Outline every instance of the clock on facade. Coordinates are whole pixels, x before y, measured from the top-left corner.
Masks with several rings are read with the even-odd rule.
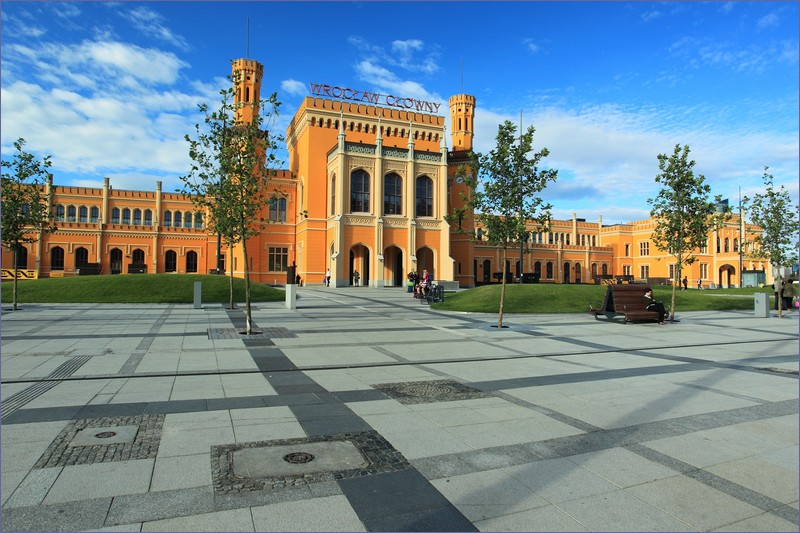
[[[464,177],[462,176],[457,176],[455,179],[456,183],[461,184],[464,182]]]

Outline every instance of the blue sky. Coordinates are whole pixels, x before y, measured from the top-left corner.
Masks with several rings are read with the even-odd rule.
[[[196,106],[204,101],[213,105],[230,71],[230,59],[248,56],[265,64],[264,93],[276,91],[283,102],[277,128],[283,132],[312,82],[441,102],[440,113],[447,114],[447,98],[463,91],[477,97],[475,150],[490,151],[499,122],[507,119],[536,127],[534,146],[551,150],[545,164],[559,170],[559,179],[544,192],[556,218],[578,217],[612,223],[644,219],[650,214],[646,199],[657,195],[658,153],[672,153],[675,144],[689,144],[696,172],[704,175],[712,190],[736,204],[739,192],[751,196],[761,190],[763,166],[798,199],[798,2],[318,2],[2,2],[0,130],[3,158],[10,158],[12,141],[23,136],[30,152],[53,155],[55,182],[64,185],[100,186],[105,175],[119,189],[153,190],[158,179],[167,191],[175,190],[189,167],[188,147],[183,138],[200,119]]]

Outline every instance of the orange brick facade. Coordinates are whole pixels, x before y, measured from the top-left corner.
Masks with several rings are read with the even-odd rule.
[[[495,281],[501,269],[502,250],[452,229],[444,217],[459,203],[464,186],[455,180],[455,172],[472,148],[475,97],[462,94],[449,99],[451,149],[447,147],[444,116],[326,97],[305,97],[285,133],[290,167],[277,173],[272,185],[286,197],[263,210],[262,218],[272,220],[259,235],[248,242],[251,280],[283,285],[288,267],[294,263],[304,283],[320,285],[327,270],[331,270],[332,286],[352,285],[357,270],[361,284],[375,287],[404,286],[407,272],[428,269],[436,280],[457,281],[462,288]],[[182,194],[163,192],[158,181],[154,192],[115,190],[107,177],[102,188],[47,185],[51,211],[59,230],[21,249],[19,268],[37,270],[40,277],[77,275],[81,265],[99,264],[101,274],[154,273],[208,273],[217,267],[217,237],[206,229],[202,216]],[[548,232],[532,231],[530,240],[523,244],[522,273],[537,273],[541,283],[593,283],[598,276],[622,276],[654,282],[673,277],[674,259],[656,248],[650,239],[654,220],[607,226],[574,217],[570,220],[553,220]],[[711,236],[695,263],[683,269],[691,285],[739,286],[741,232],[736,217]],[[238,101],[258,101],[264,67],[254,60],[236,60],[232,66],[247,75],[236,96]],[[229,250],[222,244],[223,268],[243,277],[242,250]],[[743,270],[765,270],[768,283],[773,278],[768,264],[743,257]],[[520,247],[509,250],[506,271],[519,274]],[[469,216],[455,224],[468,233],[480,235]],[[6,269],[13,264],[11,251],[3,249],[2,262]],[[744,231],[751,235],[758,229],[748,224]]]

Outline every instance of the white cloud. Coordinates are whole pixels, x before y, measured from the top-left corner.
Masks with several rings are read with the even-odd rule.
[[[163,24],[163,18],[160,14],[153,10],[143,6],[139,6],[129,10],[120,10],[121,15],[132,23],[134,27],[146,35],[170,44],[186,52],[190,47],[184,38],[175,34]]]
[[[288,80],[281,81],[281,89],[290,95],[298,96],[303,96],[308,94],[307,86],[302,82],[292,79]]]
[[[644,22],[649,22],[658,18],[661,17],[661,13],[657,10],[651,10],[642,14],[641,17]]]
[[[762,17],[758,20],[757,25],[758,29],[761,30],[771,27],[777,26],[780,20],[776,12],[772,12]]]
[[[532,53],[536,53],[540,51],[540,46],[534,42],[532,38],[527,38],[522,40],[522,42],[525,47],[528,51]]]
[[[752,131],[746,128],[721,128],[716,124],[704,125],[703,113],[696,109],[628,109],[610,104],[577,109],[555,106],[528,109],[523,116],[523,127],[535,126],[534,151],[546,146],[550,152],[542,166],[559,169],[559,179],[542,193],[543,198],[553,204],[555,218],[571,218],[573,211],[579,217],[593,220],[602,215],[605,223],[618,223],[647,218],[649,209],[646,200],[659,192],[654,177],[659,173],[657,155],[661,153],[671,154],[675,144],[689,144],[692,158],[697,162],[695,173],[704,175],[713,193],[736,200],[739,186],[759,188],[764,163],[770,166],[777,183],[785,183],[796,199],[799,151],[797,131],[790,137],[770,131]],[[519,117],[493,112],[479,106],[476,110],[475,150],[485,153],[494,148],[497,125],[505,119],[519,125]]]
[[[355,67],[357,73],[360,79],[392,94],[397,95],[416,98],[429,101],[440,101],[443,99],[435,94],[430,93],[419,83],[415,81],[401,79],[392,71],[369,60],[362,60]]]

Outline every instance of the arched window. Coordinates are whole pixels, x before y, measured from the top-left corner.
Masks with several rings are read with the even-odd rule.
[[[132,262],[135,264],[144,264],[145,260],[145,254],[143,250],[137,248],[137,249],[133,250],[132,255]]]
[[[190,212],[185,215],[184,222],[184,227],[187,228],[191,228],[192,226],[192,213]]]
[[[269,218],[270,222],[279,223],[286,223],[286,217],[287,203],[285,198],[273,198],[270,202],[269,214]]]
[[[59,246],[51,248],[51,270],[55,270],[64,271],[64,249]]]
[[[78,211],[79,215],[78,216],[78,221],[81,222],[87,222],[88,216],[88,210],[86,206],[81,206]]]
[[[152,211],[148,209],[144,211],[144,225],[147,226],[151,226],[152,224]]]
[[[724,252],[726,253],[730,252],[730,243],[729,238],[726,237],[724,240]]]
[[[739,252],[739,243],[738,238],[734,238],[733,241],[733,251],[735,252]]]
[[[120,220],[120,212],[119,208],[114,208],[112,209],[111,222],[113,224],[119,224]]]
[[[198,229],[202,228],[203,226],[203,214],[199,212],[195,214],[195,218],[194,227]]]
[[[330,216],[334,215],[336,211],[336,177],[334,174],[331,179],[331,191],[330,196],[331,200],[330,207]]]
[[[196,251],[190,251],[186,253],[186,273],[196,273],[198,265],[198,257]]]
[[[88,263],[88,250],[83,247],[76,248],[74,253],[75,255],[75,266],[79,268],[80,267]]]
[[[601,268],[602,274],[603,275],[605,276],[608,275],[608,265],[604,263]]]
[[[125,224],[129,225],[131,222],[131,212],[129,208],[124,208],[122,211],[122,223]]]
[[[99,219],[99,208],[97,207],[92,207],[90,210],[90,222],[93,223],[97,223]]]
[[[175,213],[174,211],[173,221],[174,227],[179,228],[181,227],[182,223],[182,214],[180,211],[176,211]]]
[[[596,236],[593,235],[591,238],[591,245],[592,247],[596,247]]]
[[[553,277],[553,263],[551,262],[547,262],[546,265],[546,279],[552,279]]]
[[[165,211],[164,214],[164,226],[169,228],[172,224],[172,215],[171,211]]]
[[[120,274],[122,271],[122,261],[123,255],[121,250],[117,248],[113,248],[110,252],[110,270],[111,274]]]
[[[719,237],[717,237],[716,240],[716,253],[720,253],[721,247],[721,242]]]
[[[27,269],[28,263],[28,251],[26,247],[19,243],[16,249],[16,268],[21,269]]]
[[[541,277],[541,274],[542,266],[540,261],[535,261],[534,264],[534,274],[539,275],[537,276]]]
[[[370,176],[362,169],[354,170],[351,176],[350,193],[351,199],[350,212],[369,212],[370,196]]]
[[[384,178],[384,215],[402,215],[402,179],[397,173],[389,173]]]
[[[482,228],[478,228],[476,233],[477,239],[478,241],[483,240],[484,234]]]
[[[141,225],[141,218],[142,214],[140,208],[139,210],[138,208],[133,210],[133,224],[139,226],[137,225]]]
[[[55,206],[55,220],[58,221],[64,221],[65,219],[65,209],[63,205],[59,204]]]
[[[433,217],[433,182],[428,176],[419,176],[416,181],[416,217]]]
[[[77,220],[76,217],[76,207],[72,205],[69,205],[67,209],[67,221],[71,222],[75,222]]]
[[[177,254],[174,250],[170,250],[165,253],[165,272],[176,272],[177,268]]]

